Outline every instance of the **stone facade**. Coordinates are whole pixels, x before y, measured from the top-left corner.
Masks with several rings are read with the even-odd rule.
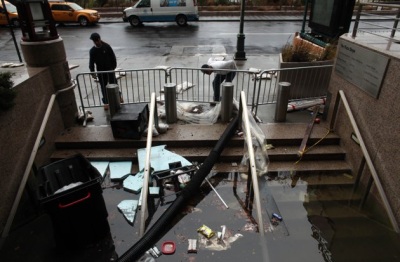
[[[399,73],[400,67],[400,59],[394,55],[379,49],[372,50],[380,53],[390,58],[387,70],[385,74],[378,98],[373,97],[358,87],[342,78],[333,70],[331,80],[329,86],[329,92],[332,96],[329,106],[330,110],[328,116],[328,120],[331,121],[335,101],[339,90],[343,90],[347,99],[354,117],[378,175],[398,223],[400,222],[400,180],[399,176],[400,172],[400,152],[398,148],[400,144],[400,137],[398,133],[400,129],[400,117],[398,113],[400,110],[400,94],[399,89],[400,77]],[[360,146],[351,138],[353,131],[348,117],[342,104],[341,104],[337,113],[336,122],[334,131],[341,137],[342,145],[347,151],[347,161],[351,164],[354,171],[355,176],[362,160],[362,154]],[[365,167],[361,181],[365,185],[369,174],[368,167]],[[380,199],[375,186],[372,186],[372,192],[376,199]],[[368,49],[370,46],[354,41],[354,43]],[[352,39],[344,36],[349,41],[353,41]]]

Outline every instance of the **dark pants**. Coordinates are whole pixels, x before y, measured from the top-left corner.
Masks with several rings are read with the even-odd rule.
[[[108,98],[106,88],[107,84],[117,84],[117,80],[114,72],[111,73],[101,73],[97,74],[98,78],[101,87],[102,97],[103,95],[102,100],[104,104],[108,104]]]
[[[220,93],[220,87],[222,83],[225,79],[226,82],[232,82],[236,74],[236,72],[230,72],[226,75],[216,74],[212,84],[213,84],[214,97],[213,95],[214,102],[215,101],[219,101],[221,100]]]

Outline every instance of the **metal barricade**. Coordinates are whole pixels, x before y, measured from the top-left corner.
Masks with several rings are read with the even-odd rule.
[[[244,70],[217,70],[220,71],[235,72],[236,74],[232,82],[233,86],[233,98],[239,102],[241,91],[245,92],[247,101],[246,104],[251,107],[251,111],[255,116],[259,105],[272,104],[277,103],[277,92],[279,82],[289,82],[291,86],[289,101],[312,99],[318,98],[326,96],[327,92],[333,65],[324,65],[318,66],[296,68],[272,69],[262,71]],[[123,70],[115,72],[120,92],[125,103],[138,103],[149,102],[153,91],[157,96],[157,100],[164,100],[163,93],[164,85],[170,83],[176,83],[176,101],[207,103],[213,102],[213,81],[216,73],[210,75],[204,74],[200,68],[155,68],[153,69]],[[77,74],[76,81],[78,86],[77,91],[81,101],[81,109],[96,107],[102,106],[102,96],[100,84],[91,77],[92,72]],[[96,72],[96,74],[103,74],[112,72],[111,70],[106,72]]]
[[[177,84],[177,99],[181,101],[194,102],[213,102],[213,81],[216,73],[212,73],[211,75],[205,74],[198,68],[170,68],[168,71],[169,75],[168,82]],[[245,92],[247,97],[246,105],[251,105],[254,100],[255,89],[257,80],[254,72],[246,70],[219,70],[217,71],[235,72],[236,74],[233,80],[231,81],[234,86],[233,97],[239,102],[241,90]]]
[[[124,103],[136,103],[149,102],[152,93],[160,94],[162,91],[167,78],[167,73],[165,69],[154,68],[156,69],[121,70],[119,71],[102,71],[96,72],[95,76],[99,74],[115,73],[120,92],[123,99]],[[82,109],[102,106],[102,94],[99,81],[92,77],[93,73],[90,72],[86,73],[81,73],[76,76],[76,80],[78,88],[77,91],[81,101],[81,107]]]
[[[256,99],[252,105],[252,109],[253,113],[257,114],[257,110],[259,105],[274,104],[277,102],[278,88],[280,82],[287,82],[291,84],[289,97],[289,101],[305,100],[318,98],[326,96],[328,89],[332,71],[333,69],[333,65],[322,65],[318,66],[302,67],[296,68],[272,69],[263,71],[256,75],[258,84],[255,89],[256,95],[255,94]]]

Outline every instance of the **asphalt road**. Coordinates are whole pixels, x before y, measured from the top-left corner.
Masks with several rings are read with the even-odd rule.
[[[104,23],[89,27],[83,28],[77,25],[69,25],[57,28],[59,34],[64,41],[67,56],[69,60],[88,58],[88,51],[93,44],[89,39],[91,32],[97,32],[102,36],[103,40],[111,44],[118,56],[123,57],[129,57],[141,54],[155,55],[156,56],[168,54],[172,46],[176,45],[187,46],[199,46],[222,45],[224,46],[228,54],[232,54],[236,49],[237,35],[239,32],[239,22],[225,21],[218,22],[192,22],[186,27],[180,27],[173,23],[150,23],[138,28],[133,28],[127,23]],[[246,52],[250,54],[278,54],[282,45],[284,45],[295,32],[301,30],[301,22],[246,22],[244,28]],[[0,61],[7,62],[19,61],[9,28],[4,27],[0,29]],[[14,32],[18,45],[21,38],[21,31],[17,28]]]

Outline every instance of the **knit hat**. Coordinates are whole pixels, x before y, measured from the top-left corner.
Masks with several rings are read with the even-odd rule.
[[[97,33],[92,33],[90,37],[91,40],[95,41],[100,39],[100,35]]]

